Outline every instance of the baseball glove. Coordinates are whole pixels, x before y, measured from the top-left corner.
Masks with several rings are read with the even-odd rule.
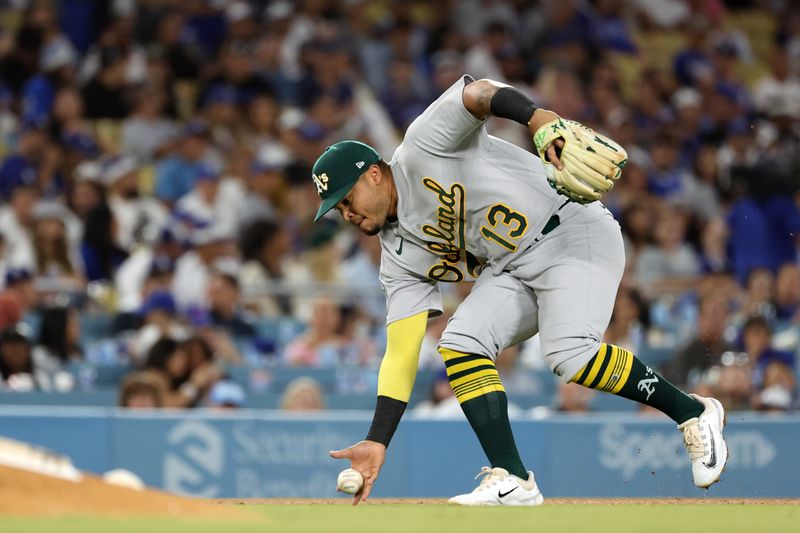
[[[533,138],[535,146],[544,164],[548,180],[557,192],[580,204],[587,204],[597,200],[614,186],[614,181],[621,177],[621,170],[627,162],[627,155],[624,149],[614,141],[575,121],[560,118],[543,125],[536,132]],[[564,143],[559,156],[564,168],[559,170],[547,159],[545,151],[550,144],[557,139],[562,139]]]

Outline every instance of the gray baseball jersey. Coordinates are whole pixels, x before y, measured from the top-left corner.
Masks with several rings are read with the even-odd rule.
[[[462,90],[472,79],[466,75],[448,89],[412,123],[390,162],[398,195],[397,222],[382,231],[381,281],[387,295],[387,323],[427,310],[435,314],[442,310],[437,282],[479,281],[481,298],[468,297],[459,308],[442,338],[441,345],[455,350],[495,357],[498,350],[537,332],[539,321],[536,316],[510,322],[497,320],[487,312],[508,287],[518,284],[520,299],[530,300],[529,305],[520,301],[504,309],[509,313],[538,315],[536,290],[522,277],[536,275],[525,270],[525,276],[515,276],[509,272],[531,262],[535,253],[537,264],[550,266],[547,253],[537,253],[549,222],[575,219],[579,211],[599,215],[605,208],[569,204],[548,185],[541,160],[532,153],[489,135],[482,120],[475,118],[463,105]],[[610,302],[602,302],[602,308],[613,306],[613,293]],[[564,360],[559,357],[552,362],[555,369]],[[560,229],[551,236],[570,233]]]

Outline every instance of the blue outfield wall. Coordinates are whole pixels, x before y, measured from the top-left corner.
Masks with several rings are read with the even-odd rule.
[[[99,473],[116,467],[134,470],[149,485],[182,494],[207,497],[329,497],[335,495],[335,477],[346,463],[328,458],[328,450],[343,447],[363,438],[370,421],[370,412],[336,412],[302,417],[253,411],[225,413],[207,411],[139,413],[104,408],[0,406],[0,434],[44,446],[71,457],[78,468]],[[534,471],[545,497],[800,497],[800,416],[771,416],[735,413],[730,416],[726,436],[732,454],[722,482],[706,492],[693,487],[688,459],[681,441],[681,435],[667,419],[618,414],[555,417],[538,421],[520,420],[513,423],[525,464]],[[473,476],[486,461],[466,421],[432,421],[409,418],[402,423],[389,450],[388,460],[373,494],[379,497],[444,497],[473,488]]]

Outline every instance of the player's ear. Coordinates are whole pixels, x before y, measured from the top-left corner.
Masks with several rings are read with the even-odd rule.
[[[380,183],[382,179],[382,172],[380,167],[376,164],[372,164],[365,173],[366,178],[373,184],[376,185]]]

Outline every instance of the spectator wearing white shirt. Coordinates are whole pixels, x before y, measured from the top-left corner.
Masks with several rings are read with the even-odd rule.
[[[237,214],[246,197],[244,190],[239,181],[231,178],[222,178],[219,170],[210,164],[198,164],[192,191],[180,198],[174,208],[172,216],[175,222],[185,230],[187,240],[191,241],[194,232],[215,225],[233,232],[237,225]]]
[[[777,47],[771,59],[771,72],[757,83],[753,92],[756,108],[762,113],[770,116],[775,114],[776,109],[784,110],[784,113],[796,119],[800,118],[800,80],[790,72],[789,59],[785,49]]]
[[[33,210],[40,195],[33,186],[19,186],[13,191],[9,204],[0,209],[0,223],[6,243],[6,256],[8,265],[12,267],[21,267],[32,269],[35,263],[32,236],[31,232],[34,224]]]
[[[72,215],[66,207],[61,204],[53,202],[40,202],[33,209],[34,224],[32,234],[34,254],[34,268],[37,290],[44,292],[67,290],[80,290],[85,288],[84,268],[78,244],[70,241],[67,229],[67,221]]]
[[[460,418],[462,413],[460,406],[453,393],[451,388],[444,368],[442,368],[432,384],[428,398],[417,405],[412,411],[415,418],[436,419],[443,419]]]
[[[113,157],[103,162],[101,177],[107,188],[109,206],[113,213],[117,226],[116,241],[119,246],[126,250],[131,250],[134,245],[144,240],[147,235],[157,234],[158,230],[165,225],[168,218],[168,213],[161,203],[154,199],[140,196],[138,176],[139,166],[132,157]]]
[[[183,340],[189,337],[190,331],[185,325],[181,323],[174,298],[168,291],[160,290],[152,293],[145,299],[138,313],[142,321],[141,326],[132,337],[128,346],[128,350],[135,362],[143,362],[149,349],[160,339],[166,337],[178,340]]]
[[[240,227],[257,220],[268,219],[276,219],[281,213],[285,213],[290,209],[288,185],[284,171],[291,161],[291,157],[288,151],[279,145],[272,145],[261,150],[252,163],[247,183],[247,193],[243,203],[237,211]]]
[[[192,240],[193,249],[186,252],[177,260],[172,289],[179,311],[207,308],[208,304],[207,289],[211,271],[217,261],[236,258],[237,254],[232,229],[217,225],[213,225],[193,233]]]
[[[164,228],[160,233],[156,241],[150,246],[142,246],[138,248],[120,265],[115,274],[115,286],[117,294],[117,308],[120,313],[131,313],[138,309],[147,295],[147,280],[155,274],[164,274],[168,269],[171,273],[174,268],[174,264],[183,251],[183,247],[174,234],[170,229]]]

